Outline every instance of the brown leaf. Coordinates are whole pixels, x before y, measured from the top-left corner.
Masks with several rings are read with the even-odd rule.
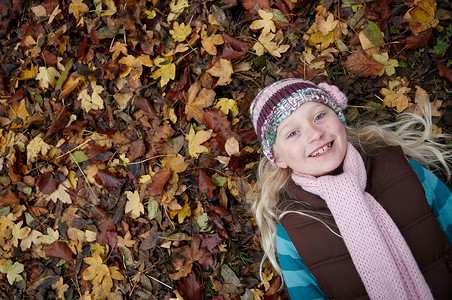
[[[372,75],[375,76],[383,69],[384,65],[376,61],[368,56],[362,51],[356,52],[347,57],[346,61],[342,63],[349,71],[356,75],[367,77]]]
[[[58,258],[63,259],[69,262],[72,262],[72,252],[68,246],[63,242],[59,241],[57,241],[45,247],[45,255],[48,257]]]
[[[4,207],[4,206],[12,204],[16,204],[20,202],[20,198],[14,193],[10,190],[8,190],[8,192],[4,195],[0,195],[0,207]]]
[[[449,68],[440,62],[438,60],[437,64],[438,72],[441,77],[448,80],[450,82],[452,82],[452,69]]]
[[[251,13],[253,14],[257,14],[257,11],[261,9],[266,10],[264,9],[268,9],[271,7],[270,2],[271,1],[265,0],[242,0],[242,6]]]
[[[165,185],[168,181],[171,175],[170,171],[166,170],[159,170],[152,178],[152,182],[149,184],[148,189],[149,194],[152,196],[158,195],[162,193]]]
[[[184,299],[191,300],[196,300],[201,299],[203,298],[202,291],[204,288],[200,286],[200,285],[198,281],[194,272],[192,272],[186,277],[185,277],[180,286],[181,293]]]
[[[206,111],[203,117],[204,122],[206,123],[209,128],[216,132],[220,132],[224,130],[230,130],[231,126],[230,122],[229,121],[225,115],[219,110],[208,110],[210,111]]]
[[[375,2],[377,2],[375,6],[375,10],[380,13],[381,17],[384,19],[388,19],[391,15],[391,9],[389,5],[394,1],[392,0],[378,0]]]
[[[250,43],[242,41],[225,33],[223,33],[223,38],[226,44],[229,44],[234,49],[238,51],[249,50],[251,51],[252,47],[252,46]]]
[[[148,115],[152,118],[156,116],[156,112],[154,108],[150,102],[145,98],[140,96],[137,96],[134,101],[134,104],[141,109]]]
[[[46,131],[45,137],[46,137],[52,134],[60,131],[66,126],[69,121],[71,113],[70,114],[69,107],[65,106],[61,108],[59,112],[57,112],[57,116],[55,120],[47,132]]]
[[[104,170],[99,170],[97,174],[94,177],[96,182],[100,185],[107,189],[108,191],[112,191],[117,189],[121,187],[125,182],[125,179],[121,177],[118,173],[112,173],[108,171]]]
[[[206,195],[210,198],[213,198],[213,193],[216,189],[215,185],[212,184],[210,180],[210,177],[206,175],[207,174],[203,171],[201,169],[198,173],[198,176],[197,181],[199,189],[202,193]]]
[[[133,161],[138,158],[144,155],[146,151],[144,143],[142,139],[140,139],[131,143],[127,156],[130,161]]]
[[[203,119],[204,112],[204,108],[212,105],[216,94],[213,90],[202,87],[200,82],[196,81],[189,89],[187,93],[185,112],[187,116],[187,120],[194,118],[197,122],[202,123]]]
[[[40,175],[36,183],[40,191],[44,194],[52,194],[58,187],[59,183],[52,174],[52,172],[48,171]]]
[[[411,35],[407,37],[405,44],[404,50],[414,50],[428,46],[429,42],[433,37],[432,29],[421,32],[418,36],[411,34]]]
[[[90,160],[96,164],[100,164],[108,160],[110,160],[113,155],[114,154],[101,146],[96,144],[91,144],[86,148],[85,148],[83,152],[85,153]]]

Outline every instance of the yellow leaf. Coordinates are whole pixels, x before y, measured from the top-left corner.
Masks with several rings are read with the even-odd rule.
[[[45,68],[47,67],[39,67],[39,72],[36,77],[36,80],[38,80],[41,87],[42,88],[48,88],[50,84],[50,86],[54,87],[56,83],[56,77],[60,76],[60,73],[53,67]]]
[[[166,157],[162,159],[162,166],[166,167],[170,170],[176,173],[180,173],[185,171],[190,164],[190,163],[185,162],[185,157],[179,154],[176,154],[176,156],[166,156]]]
[[[16,79],[20,80],[25,80],[32,79],[36,78],[36,77],[38,70],[35,68],[33,64],[31,64],[31,66],[29,70],[23,70],[21,75],[22,76]]]
[[[200,131],[196,133],[195,132],[195,131],[192,125],[190,128],[189,134],[184,138],[188,141],[188,146],[189,154],[193,157],[198,158],[199,154],[208,152],[210,150],[206,147],[201,145],[203,143],[209,140],[212,134],[213,130],[211,129],[210,129],[206,131]]]
[[[429,105],[430,106],[431,114],[432,117],[440,117],[444,114],[437,109],[442,106],[442,101],[437,99],[436,99],[432,102],[429,101],[429,94],[423,89],[417,85],[416,84],[416,89],[414,102],[416,103],[416,106],[413,112],[421,116],[423,116],[425,112],[426,108],[427,110]]]
[[[48,228],[47,231],[47,235],[42,235],[39,239],[40,243],[45,244],[43,245],[51,244],[59,239],[59,234],[58,230],[53,230],[52,228]]]
[[[18,245],[18,241],[21,240],[22,240],[29,236],[31,229],[30,227],[26,226],[22,228],[23,221],[20,221],[20,222],[14,225],[12,229],[12,238],[11,242],[16,248]]]
[[[47,197],[48,200],[52,200],[53,202],[57,203],[58,199],[63,203],[72,204],[72,201],[70,196],[67,191],[67,189],[63,183],[62,183],[60,184],[59,184],[57,189],[51,194]],[[69,186],[71,184],[67,181],[66,181]]]
[[[64,293],[69,289],[69,285],[65,284],[64,283],[63,277],[60,277],[58,281],[53,284],[52,287],[58,294],[58,297],[63,300],[65,300],[65,297]]]
[[[276,35],[272,33],[267,33],[269,34],[261,34],[258,39],[258,43],[257,41],[253,46],[253,48],[259,56],[264,54],[265,50],[270,54],[275,57],[281,57],[281,53],[283,53],[287,51],[290,47],[289,45],[284,45],[280,46],[275,42],[272,40],[274,39]]]
[[[151,76],[152,78],[156,79],[160,78],[160,83],[161,87],[163,87],[168,83],[170,79],[174,80],[176,72],[176,68],[175,64],[170,61],[172,60],[167,60],[164,58],[160,58],[160,57],[154,60],[155,65],[159,68],[159,69],[154,72]]]
[[[187,117],[187,120],[191,120],[193,118],[199,123],[203,122],[204,111],[203,108],[207,107],[213,104],[214,99],[216,94],[213,90],[202,87],[200,82],[196,81],[189,89],[187,93],[187,98],[185,110],[185,113]]]
[[[201,31],[201,37],[202,41],[201,42],[208,54],[212,55],[216,55],[217,53],[216,45],[220,45],[224,43],[224,42],[223,38],[221,34],[209,34],[208,31],[207,25],[203,24]]]
[[[185,217],[189,217],[191,214],[191,209],[188,203],[188,196],[182,209],[183,210],[181,210],[177,212],[178,216],[178,220],[179,224],[183,223]]]
[[[111,291],[113,284],[108,266],[104,264],[101,257],[97,255],[92,257],[88,257],[84,258],[85,263],[90,265],[83,273],[83,280],[88,280],[92,281],[92,285],[101,284],[105,291]]]
[[[215,77],[219,77],[219,78],[216,84],[220,86],[229,84],[232,80],[231,75],[233,74],[233,70],[232,65],[230,61],[225,59],[220,59],[214,63],[213,67],[208,70],[206,72]]]
[[[113,46],[110,48],[110,52],[113,52],[112,56],[112,60],[114,60],[118,57],[120,53],[123,53],[124,55],[128,55],[128,52],[127,45],[120,42],[115,42]]]
[[[272,20],[274,14],[270,12],[266,12],[265,10],[259,10],[258,13],[262,20],[254,20],[250,26],[250,29],[254,30],[258,30],[262,28],[262,34],[268,34],[270,31],[275,32],[276,30],[275,24]]]
[[[225,145],[225,149],[228,155],[231,156],[235,155],[240,153],[238,141],[233,137],[229,137],[226,141]]]
[[[101,96],[100,95],[104,90],[105,89],[101,86],[96,84],[96,82],[92,81],[91,83],[91,87],[92,91],[91,96],[88,88],[87,88],[81,91],[78,97],[78,100],[81,100],[81,108],[86,111],[84,112],[88,112],[91,110],[96,110],[103,109],[104,107],[104,102]]]
[[[39,136],[37,136],[27,144],[27,158],[29,161],[33,161],[40,153],[44,156],[46,156],[48,152],[48,151],[53,147],[44,142],[44,140]]]
[[[218,101],[214,107],[215,108],[219,109],[226,115],[228,115],[229,111],[236,112],[237,112],[237,104],[235,100],[227,98],[219,98]]]
[[[89,11],[89,7],[85,4],[84,5],[83,0],[72,0],[71,4],[69,6],[69,13],[72,14],[73,14],[77,21],[78,22],[77,25],[78,26],[83,23],[83,17],[81,20],[80,17],[82,16],[87,12]]]
[[[11,260],[1,259],[0,260],[0,272],[1,272],[7,275],[7,277],[9,284],[13,285],[15,281],[19,282],[23,280],[23,277],[19,274],[24,271],[24,265],[20,263],[16,262],[13,264]]]
[[[144,207],[142,203],[141,202],[140,197],[138,191],[136,191],[133,193],[130,191],[125,191],[128,201],[126,202],[125,209],[125,213],[131,212],[131,217],[134,219],[138,218],[140,215],[144,213]]]
[[[379,91],[384,97],[383,104],[389,107],[394,107],[398,113],[403,112],[409,105],[410,99],[407,94],[411,89],[407,87],[408,83],[403,79],[397,78],[396,80],[390,81],[386,84],[388,88],[383,88]]]
[[[411,30],[416,35],[425,30],[436,27],[440,21],[435,18],[435,12],[437,4],[435,0],[415,0],[414,5],[404,16],[403,21],[408,22]]]
[[[323,35],[326,35],[331,32],[336,28],[339,23],[339,21],[338,20],[334,20],[334,16],[332,13],[328,13],[328,16],[326,20],[323,16],[316,15],[316,23],[319,30]]]
[[[395,72],[395,67],[399,67],[398,61],[394,59],[389,59],[388,53],[385,53],[381,54],[376,54],[372,55],[372,58],[376,61],[380,63],[384,66],[377,75],[381,76],[386,72],[387,75],[392,76]]]
[[[191,26],[189,24],[185,25],[184,23],[179,24],[178,22],[174,22],[172,31],[171,29],[170,32],[170,33],[174,41],[178,42],[182,42],[191,34],[192,30]]]
[[[171,0],[171,1],[169,5],[171,12],[168,14],[167,21],[170,22],[178,18],[181,13],[187,8],[189,7],[189,4],[187,0]]]

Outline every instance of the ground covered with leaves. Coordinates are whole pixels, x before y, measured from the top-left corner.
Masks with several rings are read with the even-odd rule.
[[[278,290],[281,280],[268,265],[264,265],[261,283],[258,269],[262,255],[259,234],[248,211],[256,164],[261,153],[248,116],[249,103],[261,88],[277,79],[294,77],[337,84],[349,97],[348,122],[353,123],[368,119],[386,121],[404,111],[420,112],[419,106],[431,105],[437,131],[450,131],[452,127],[452,110],[450,98],[452,75],[451,64],[452,14],[449,0],[349,0],[330,1],[252,0],[195,1],[129,0],[46,0],[42,1],[0,0],[0,298],[16,299],[275,299],[287,297],[284,290]]]

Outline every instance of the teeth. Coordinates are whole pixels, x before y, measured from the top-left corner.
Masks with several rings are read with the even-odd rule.
[[[326,152],[331,148],[332,144],[332,142],[328,144],[321,148],[317,150],[309,156],[314,157],[315,157],[322,154]]]

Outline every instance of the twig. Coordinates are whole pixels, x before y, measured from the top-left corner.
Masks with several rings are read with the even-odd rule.
[[[144,274],[151,279],[156,281],[161,284],[167,287],[172,290],[174,289],[170,286],[155,278],[147,274]]]

